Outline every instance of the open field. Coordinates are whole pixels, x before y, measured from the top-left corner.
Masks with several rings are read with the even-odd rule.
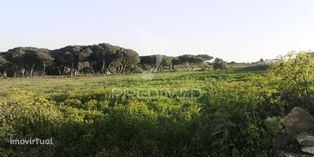
[[[293,82],[295,77],[291,77],[290,83],[286,81],[287,76],[295,76],[303,73],[289,69],[285,71],[275,67],[268,71],[228,70],[212,70],[176,72],[105,75],[101,76],[43,78],[39,77],[18,79],[0,79],[0,122],[0,156],[40,156],[44,151],[50,157],[62,156],[67,157],[148,156],[156,157],[163,156],[248,156],[276,156],[277,151],[272,142],[274,138],[278,137],[282,128],[279,119],[290,111],[293,106],[302,105],[308,109],[313,105],[313,76],[311,72],[305,78],[306,83],[297,81]],[[51,139],[55,142],[52,146],[37,145],[33,146],[9,145],[10,139],[28,139],[27,138]],[[299,95],[303,95],[301,100]],[[304,78],[300,76],[296,78]]]
[[[0,79],[1,86],[0,87],[0,98],[4,99],[11,93],[17,89],[29,91],[34,91],[43,95],[48,96],[64,94],[70,92],[92,92],[101,89],[110,89],[114,90],[119,89],[129,90],[127,89],[144,90],[156,89],[175,90],[191,90],[195,89],[200,91],[206,89],[205,87],[209,88],[209,84],[220,81],[233,82],[245,82],[250,79],[250,76],[262,76],[264,73],[241,73],[229,72],[221,74],[214,71],[191,71],[187,72],[180,72],[158,73],[150,73],[123,75],[108,75],[80,77],[58,77],[44,78],[40,77],[11,79]]]
[[[47,138],[51,137],[58,142],[54,149],[62,150],[58,152],[52,151],[55,155],[66,156],[70,153],[76,156],[84,155],[115,156],[144,156],[148,153],[152,156],[174,155],[179,156],[193,156],[199,153],[203,156],[209,153],[216,155],[224,152],[218,152],[213,150],[222,146],[225,142],[213,144],[213,139],[229,140],[233,141],[232,134],[236,132],[236,127],[250,129],[242,130],[244,134],[238,132],[236,138],[245,137],[248,132],[259,132],[253,128],[247,128],[257,122],[257,119],[252,119],[254,123],[250,121],[241,120],[233,123],[230,118],[239,116],[244,113],[248,114],[246,118],[252,118],[255,113],[250,111],[257,107],[252,103],[256,103],[259,90],[257,84],[264,77],[265,72],[202,71],[184,72],[101,76],[88,77],[13,79],[1,80],[1,100],[7,100],[11,105],[10,110],[23,111],[23,121],[30,121],[26,129],[15,135],[16,138],[26,136]],[[251,151],[257,137],[251,137],[252,147],[243,145],[240,149],[247,149],[247,153]],[[239,103],[240,100],[246,107],[236,109],[233,103]],[[220,129],[221,122],[226,120],[226,126]],[[219,131],[223,131],[215,135],[210,134]],[[237,126],[228,126],[237,122]],[[232,130],[222,130],[226,127]],[[42,117],[37,120],[37,116]],[[20,146],[17,150],[22,149]]]

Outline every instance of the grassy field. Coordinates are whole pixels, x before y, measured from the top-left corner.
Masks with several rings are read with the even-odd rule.
[[[123,75],[113,75],[74,77],[7,79],[0,80],[0,156],[41,156],[44,151],[47,157],[87,157],[150,156],[154,157],[169,156],[249,156],[274,156],[276,152],[272,145],[272,139],[279,134],[280,128],[279,118],[284,114],[280,97],[273,97],[274,93],[278,96],[277,86],[282,83],[271,84],[273,79],[264,71],[236,71],[232,70],[224,71],[211,71],[195,71],[160,73],[150,73]],[[51,146],[44,146],[40,145],[31,147],[18,145],[13,146],[8,143],[12,139],[39,138],[43,139],[52,138],[56,143]]]
[[[36,92],[46,96],[58,95],[71,92],[92,92],[101,89],[113,89],[113,91],[117,89],[130,90],[135,90],[139,91],[143,90],[160,89],[174,91],[187,90],[191,90],[195,89],[200,91],[205,89],[208,85],[218,81],[235,82],[245,82],[252,79],[250,76],[262,76],[264,73],[241,73],[229,72],[221,74],[213,71],[191,71],[187,72],[151,73],[123,75],[110,75],[78,77],[64,77],[44,78],[40,77],[12,79],[0,79],[0,99],[4,100],[8,95],[17,89]]]

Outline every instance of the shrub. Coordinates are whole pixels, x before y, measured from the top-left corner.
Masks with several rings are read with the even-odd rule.
[[[15,156],[22,156],[26,155],[31,156],[38,156],[44,152],[47,156],[51,156],[54,152],[55,147],[54,145],[48,146],[37,146],[31,147],[15,145],[9,145],[10,139],[27,139],[31,138],[48,139],[53,138],[53,141],[56,142],[60,129],[62,122],[62,115],[56,106],[49,101],[43,97],[37,95],[36,93],[23,91],[16,91],[10,95],[7,103],[0,105],[0,120],[1,124],[0,128],[1,132],[0,137],[1,144],[8,154],[6,155]]]
[[[309,109],[314,114],[314,96],[313,98],[314,92],[314,69],[313,71],[314,63],[314,58],[311,52],[302,52],[298,53],[292,52],[286,56],[280,61],[272,67],[268,74],[268,78],[270,87],[274,89],[272,92],[271,100],[280,100],[285,110],[285,112],[289,112],[294,106],[300,106],[304,108]]]

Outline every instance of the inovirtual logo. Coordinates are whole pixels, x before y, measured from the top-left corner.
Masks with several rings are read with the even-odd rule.
[[[30,139],[10,139],[10,144],[13,145],[52,145],[54,144],[52,138],[46,139],[32,138],[28,138]]]

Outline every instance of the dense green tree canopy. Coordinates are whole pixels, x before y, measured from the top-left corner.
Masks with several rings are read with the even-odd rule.
[[[120,73],[133,72],[137,69],[146,70],[163,71],[165,70],[172,71],[175,66],[187,67],[188,66],[194,69],[194,67],[201,65],[206,61],[211,60],[213,57],[206,54],[194,55],[183,55],[175,57],[172,57],[164,55],[160,55],[140,56],[136,51],[105,43],[99,43],[101,44],[82,46],[78,45],[68,46],[58,49],[52,50],[30,47],[19,47],[8,50],[0,55],[0,67],[7,67],[7,69],[9,76],[24,76],[22,77],[37,75],[71,75],[71,76],[89,73],[97,73],[101,74],[114,73]]]
[[[0,55],[0,66],[3,66],[9,62],[3,57],[5,56]]]
[[[44,70],[46,66],[51,66],[52,64],[53,58],[51,57],[48,49],[43,49],[31,47],[17,47],[19,48],[10,49],[5,55],[6,59],[11,63],[11,70],[12,68],[15,73],[19,69],[24,77],[26,71],[31,77],[33,74],[34,69],[38,69],[36,70],[42,69]]]
[[[6,67],[5,69],[6,66],[9,62],[5,59],[4,54],[0,53],[0,74],[5,71]]]
[[[227,62],[226,62],[223,60],[219,58],[215,58],[213,65],[213,67],[215,70],[219,69],[223,69],[221,70],[226,69],[229,68],[227,66]]]

